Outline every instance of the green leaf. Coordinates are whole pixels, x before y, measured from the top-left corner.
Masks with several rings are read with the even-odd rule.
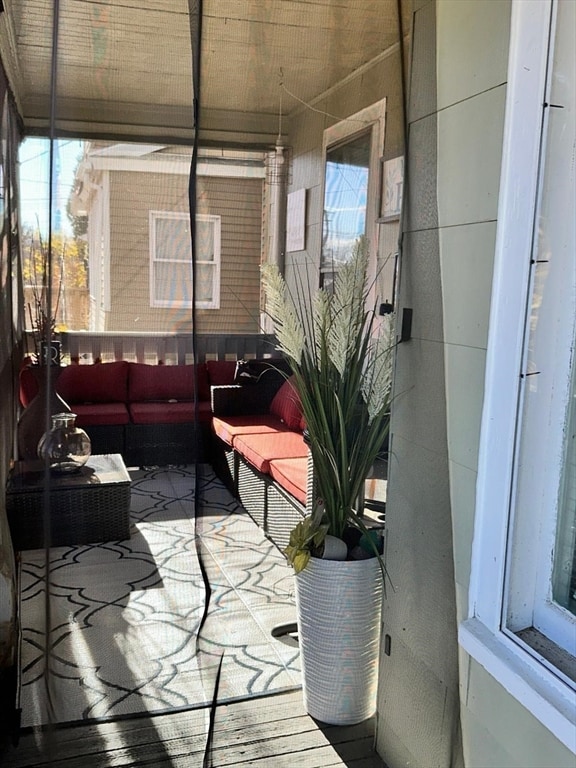
[[[300,573],[307,565],[310,559],[311,555],[309,551],[300,550],[296,553],[292,560],[292,564],[296,573]]]

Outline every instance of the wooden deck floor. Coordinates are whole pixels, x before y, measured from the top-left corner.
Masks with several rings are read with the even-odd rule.
[[[249,766],[277,768],[328,768],[347,766],[351,768],[386,768],[373,751],[373,721],[351,727],[320,726],[303,711],[301,691],[297,691],[260,698],[254,698],[217,707],[212,745],[209,756],[205,759],[208,710],[202,709],[150,717],[131,718],[108,723],[62,727],[46,731],[25,732],[21,735],[19,745],[0,748],[0,764],[4,768],[38,768],[46,766],[65,768],[117,768],[121,766],[144,766],[180,768],[245,768]]]

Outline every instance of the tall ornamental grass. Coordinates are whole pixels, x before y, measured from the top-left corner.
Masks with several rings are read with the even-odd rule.
[[[327,533],[342,539],[347,527],[352,526],[366,533],[364,522],[355,507],[370,469],[381,450],[387,433],[391,390],[391,335],[389,322],[384,332],[376,332],[376,310],[369,308],[368,251],[366,237],[356,242],[352,259],[339,270],[332,293],[320,288],[310,300],[311,311],[302,310],[304,296],[297,296],[295,301],[278,269],[272,265],[263,266],[263,280],[268,312],[274,323],[279,349],[289,361],[294,377],[294,384],[299,394],[309,435],[317,495],[313,514],[294,531],[287,554],[297,570],[301,570]]]

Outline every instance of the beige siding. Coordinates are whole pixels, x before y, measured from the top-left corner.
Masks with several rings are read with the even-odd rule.
[[[107,331],[186,331],[192,328],[190,308],[154,308],[150,306],[150,281],[149,210],[188,212],[188,178],[184,175],[126,172],[112,173],[110,178],[111,309],[107,323]],[[259,293],[259,268],[261,257],[262,180],[255,179],[198,177],[198,213],[221,216],[221,263],[220,310],[197,309],[197,330],[203,332],[249,333],[258,331]]]
[[[198,312],[199,330],[206,332],[258,332],[260,293],[260,270],[262,239],[262,181],[256,180],[201,178],[200,183],[201,194],[197,212],[222,215],[221,309],[218,313],[204,309]]]

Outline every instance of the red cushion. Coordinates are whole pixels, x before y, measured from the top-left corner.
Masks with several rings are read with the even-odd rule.
[[[294,377],[291,378],[284,382],[274,397],[270,406],[270,413],[275,415],[283,421],[289,429],[299,430],[302,417],[302,407],[300,398],[294,386]]]
[[[275,459],[270,461],[270,475],[275,481],[293,496],[304,505],[306,505],[307,490],[308,458],[286,458],[284,459]]]
[[[279,431],[286,431],[287,429],[276,417],[269,414],[264,415],[246,416],[236,416],[214,417],[212,421],[212,427],[214,432],[218,437],[232,447],[235,436],[247,434],[270,433]]]
[[[234,438],[233,447],[250,463],[262,472],[268,473],[271,459],[307,457],[308,450],[301,433],[290,431],[241,435]]]
[[[194,381],[195,365],[151,365],[139,363],[130,363],[129,374],[128,398],[130,402],[159,401],[167,401],[171,399],[189,401],[193,401],[195,392]],[[210,390],[205,365],[199,364],[197,368],[199,400],[210,400]]]
[[[69,405],[77,403],[117,403],[126,401],[128,365],[127,361],[118,361],[110,363],[102,363],[86,365],[76,364],[65,367],[60,372],[56,385],[56,390]]]
[[[123,425],[129,423],[129,414],[125,403],[101,403],[87,404],[75,403],[73,412],[77,414],[76,425],[80,427],[102,425],[106,426],[111,425]]]
[[[230,385],[234,383],[234,379],[236,367],[236,361],[208,361],[205,363],[208,374],[209,382],[211,386],[217,386]]]
[[[167,401],[163,402],[144,402],[130,403],[128,407],[132,421],[136,424],[168,424],[193,423],[195,419],[195,403],[190,401],[173,403]],[[209,422],[211,417],[210,403],[206,401],[199,401],[197,405],[198,409],[198,417],[200,422]]]

